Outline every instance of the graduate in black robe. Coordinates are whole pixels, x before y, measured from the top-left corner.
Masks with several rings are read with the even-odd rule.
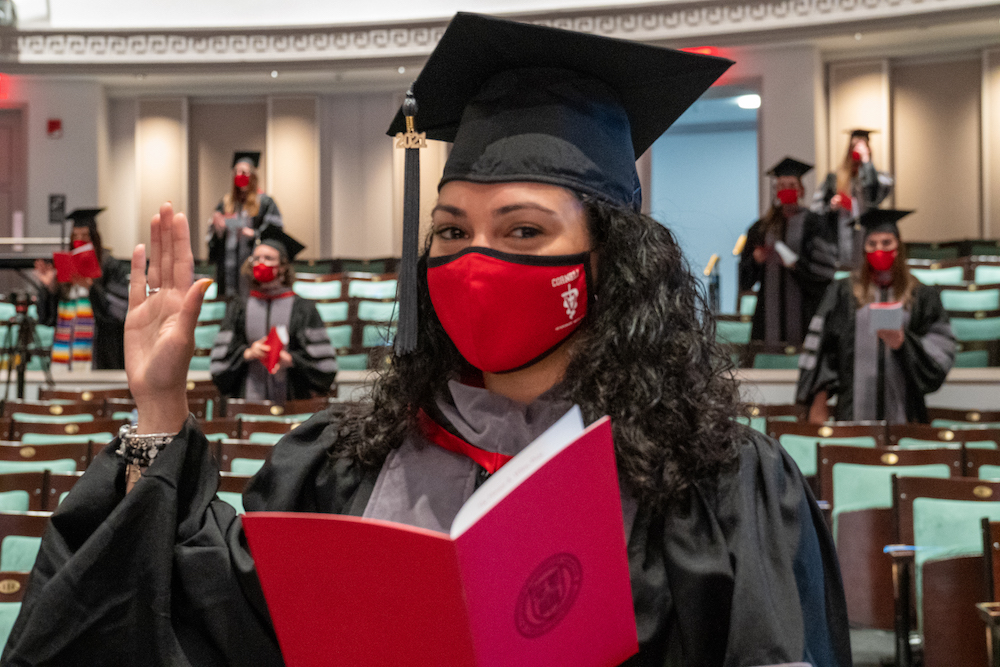
[[[696,283],[669,231],[640,212],[634,159],[729,65],[728,61],[566,31],[459,13],[444,34],[413,88],[430,136],[454,141],[433,216],[433,235],[410,284],[401,271],[401,291],[414,288],[416,319],[400,318],[399,339],[416,333],[415,349],[397,352],[366,404],[321,412],[285,437],[243,495],[246,509],[332,512],[401,520],[433,530],[449,526],[458,508],[490,472],[474,458],[442,448],[425,424],[433,423],[482,452],[515,454],[573,403],[581,406],[586,422],[612,416],[640,651],[626,665],[753,666],[804,660],[821,667],[851,665],[843,592],[832,542],[810,493],[793,462],[774,441],[737,423],[738,389],[731,375],[717,372],[727,357],[714,339]],[[102,451],[54,516],[1,664],[281,665],[278,648],[236,512],[216,498],[217,468],[186,406],[182,362],[193,348],[193,330],[206,282],[192,284],[186,221],[166,203],[152,222],[149,283],[160,290],[146,299],[141,248],[135,254],[127,341],[131,390],[139,408],[138,430]],[[519,299],[502,298],[516,283]],[[390,132],[406,132],[400,118]]]
[[[75,246],[91,243],[100,262],[102,276],[81,284],[79,294],[85,294],[91,308],[93,317],[93,334],[91,342],[91,368],[96,369],[124,369],[124,325],[128,304],[129,267],[128,262],[116,259],[104,249],[96,223],[96,215],[104,209],[82,209],[69,214],[73,222],[71,241]],[[70,298],[70,292],[76,285],[56,283],[56,269],[51,263],[40,260],[35,263],[34,274],[44,288],[37,294],[38,324],[56,327],[59,323],[59,303]]]
[[[856,221],[869,209],[876,208],[890,195],[895,181],[889,173],[877,171],[872,158],[869,136],[876,131],[860,128],[849,131],[849,141],[845,157],[836,172],[831,172],[815,192],[811,209],[822,217],[824,224],[817,241],[818,251],[836,260],[837,268],[844,270],[853,270],[862,259],[863,231]]]
[[[257,172],[261,152],[241,151],[234,154],[233,163],[233,182],[231,190],[220,201],[210,221],[211,225],[207,238],[209,259],[216,267],[216,279],[219,294],[228,297],[239,296],[245,299],[249,290],[248,281],[240,276],[240,269],[251,254],[259,235],[270,226],[282,227],[282,216],[273,198],[259,189]]]
[[[251,290],[246,303],[235,299],[230,302],[212,350],[210,370],[214,382],[223,396],[283,402],[287,399],[300,399],[326,394],[335,380],[337,368],[335,353],[329,341],[323,322],[313,302],[297,296],[290,288],[295,279],[291,259],[304,247],[279,229],[273,229],[257,247],[242,270],[249,275]],[[272,370],[265,366],[270,350],[268,337],[273,327],[284,345],[277,366]]]
[[[906,268],[905,248],[900,241],[897,221],[910,212],[873,208],[860,219],[865,231],[866,262],[854,274],[831,285],[811,325],[800,361],[800,375],[797,388],[797,402],[810,407],[810,421],[821,422],[828,416],[827,401],[836,395],[837,400],[833,415],[837,421],[885,419],[891,423],[928,422],[924,396],[940,388],[954,362],[955,340],[937,290],[918,282]],[[892,330],[880,330],[877,318],[879,302],[901,303],[901,324]]]
[[[824,255],[814,252],[814,239],[820,233],[823,222],[819,216],[798,204],[805,192],[800,178],[813,167],[787,156],[767,172],[773,179],[773,203],[766,216],[750,226],[739,263],[739,290],[749,290],[759,283],[758,299],[753,318],[751,339],[765,342],[765,349],[774,350],[783,348],[787,345],[800,346],[811,319],[833,277],[835,268]]]

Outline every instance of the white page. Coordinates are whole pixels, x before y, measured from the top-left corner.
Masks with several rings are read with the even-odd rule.
[[[779,240],[775,243],[774,247],[779,256],[786,267],[791,267],[796,263],[799,257],[794,251],[783,242]]]
[[[585,431],[580,407],[574,405],[567,413],[498,471],[483,483],[462,507],[454,519],[450,533],[451,539],[456,539],[494,507],[519,485],[580,436]]]

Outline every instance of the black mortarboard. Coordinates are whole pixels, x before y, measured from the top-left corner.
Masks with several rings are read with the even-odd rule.
[[[899,232],[897,224],[899,220],[913,212],[912,210],[878,209],[873,208],[862,214],[858,220],[859,224],[865,229],[865,236],[877,232],[889,232],[894,234],[899,238]]]
[[[455,179],[482,182],[534,181],[559,185],[639,210],[640,196],[634,161],[733,63],[729,60],[605,37],[459,12],[453,19],[411,89],[419,106],[414,128],[431,139],[454,142],[441,184]],[[390,127],[389,134],[405,131],[402,109]]]
[[[814,168],[813,166],[789,157],[785,157],[784,159],[772,167],[767,173],[770,176],[776,177],[785,176],[793,176],[799,178]]]
[[[856,129],[845,130],[845,132],[850,134],[851,139],[857,138],[861,138],[867,141],[870,140],[870,135],[878,132],[878,130],[872,129],[858,128],[854,128]]]
[[[281,226],[271,224],[264,227],[260,233],[260,242],[275,248],[283,254],[284,258],[290,261],[306,247],[304,245],[286,233]]]
[[[407,115],[412,119],[412,130],[431,139],[453,142],[440,185],[453,180],[493,183],[525,181],[552,184],[638,210],[642,199],[634,161],[733,63],[728,60],[606,37],[460,12],[452,20],[411,88],[412,95],[391,124],[389,135],[407,132]],[[404,251],[400,269],[400,316],[396,350],[403,355],[416,346],[416,245],[418,200],[415,192],[404,196]],[[416,179],[406,178],[406,192],[417,189]]]
[[[96,225],[96,216],[106,208],[85,208],[83,209],[76,209],[65,216],[67,220],[73,220],[73,227],[90,227]]]
[[[259,164],[261,152],[257,151],[238,151],[234,153],[232,165],[234,168],[238,162],[249,162],[255,169],[259,167]]]

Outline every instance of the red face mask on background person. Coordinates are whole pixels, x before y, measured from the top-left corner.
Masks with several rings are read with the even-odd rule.
[[[784,205],[789,205],[796,204],[799,198],[799,194],[797,190],[793,188],[777,190],[776,196],[779,202]]]
[[[250,181],[249,175],[244,173],[240,173],[235,175],[234,179],[234,183],[237,188],[242,188],[248,186]]]
[[[77,249],[89,243],[90,242],[78,239],[72,241],[71,244],[72,249]]]
[[[854,150],[851,154],[852,160],[855,162],[860,162],[861,160],[861,155],[858,151]]]
[[[265,265],[266,264],[258,263],[253,265],[252,270],[254,279],[261,284],[269,283],[275,279],[277,271],[277,267]]]
[[[586,314],[590,292],[589,253],[555,256],[517,255],[473,246],[451,256],[431,258],[428,262],[427,278],[431,301],[445,331],[467,361],[481,371],[495,373],[517,370],[543,358],[575,331]]]
[[[877,250],[866,254],[867,261],[873,270],[880,271],[888,271],[893,265],[897,255],[897,250]]]

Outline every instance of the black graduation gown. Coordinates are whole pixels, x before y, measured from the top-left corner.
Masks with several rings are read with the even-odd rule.
[[[832,283],[818,311],[801,357],[796,399],[798,403],[810,406],[817,393],[825,390],[830,397],[837,396],[834,418],[839,421],[854,420],[855,323],[858,306],[849,277]],[[941,365],[924,343],[924,338],[947,328],[949,337],[948,316],[941,303],[939,293],[932,287],[917,283],[913,291],[909,307],[910,319],[904,329],[904,345],[893,353],[902,364],[906,391],[905,411],[908,422],[926,423],[928,419],[924,396],[941,388],[952,365]]]
[[[208,260],[216,266],[216,281],[218,285],[218,294],[223,295],[228,295],[230,287],[227,283],[225,264],[226,242],[225,236],[219,237],[210,228],[208,239]],[[265,227],[271,224],[282,225],[281,215],[275,202],[269,195],[261,193],[258,197],[259,208],[257,215],[251,219],[251,228],[259,233]],[[253,240],[249,238],[240,238],[237,244],[237,267],[241,266],[250,256],[253,250]],[[225,214],[224,202],[220,201],[215,210]]]
[[[124,467],[114,453],[117,440],[101,452],[53,517],[29,583],[23,607],[0,661],[3,666],[82,664],[278,667],[282,662],[235,510],[215,497],[218,469],[192,417],[178,437],[162,452],[127,497],[123,488]],[[626,663],[630,666],[752,666],[806,659],[821,667],[851,665],[844,598],[834,548],[822,518],[794,463],[773,440],[744,428],[738,466],[719,480],[697,484],[687,500],[667,507],[639,507],[627,547],[641,652]],[[277,443],[270,460],[246,488],[243,502],[248,511],[314,511],[362,515],[379,473],[328,453],[342,434],[337,418],[324,410]]]
[[[286,349],[293,358],[293,365],[288,369],[287,390],[287,399],[302,399],[327,393],[335,380],[337,368],[334,351],[327,336],[323,321],[312,301],[294,295],[290,319],[288,326],[289,342]],[[211,369],[213,381],[219,389],[221,395],[228,398],[244,397],[246,380],[250,363],[242,355],[252,341],[248,341],[246,331],[246,307],[240,300],[231,300],[229,304],[212,352]]]
[[[798,260],[793,268],[780,267],[780,284],[776,286],[780,296],[781,310],[780,332],[777,338],[781,343],[799,346],[834,274],[836,267],[826,254],[817,251],[816,240],[822,231],[823,222],[820,216],[806,209],[801,209],[804,213],[801,245]],[[761,219],[755,222],[748,231],[739,265],[739,289],[744,292],[760,282],[757,304],[753,318],[751,340],[766,340],[767,313],[767,290],[772,287],[767,280],[766,264],[758,264],[753,257],[754,250],[766,245],[765,221]],[[785,312],[799,312],[798,336],[789,335]],[[789,294],[788,284],[793,282],[797,289],[798,295]],[[793,298],[797,299],[795,305],[788,302]]]
[[[101,262],[102,276],[94,281],[89,291],[89,298],[94,318],[94,332],[92,346],[92,369],[124,369],[124,323],[127,312],[130,268],[130,261],[115,259],[105,252]],[[37,298],[39,323],[46,326],[55,326],[57,322],[58,304],[63,290],[55,293],[42,289]]]

